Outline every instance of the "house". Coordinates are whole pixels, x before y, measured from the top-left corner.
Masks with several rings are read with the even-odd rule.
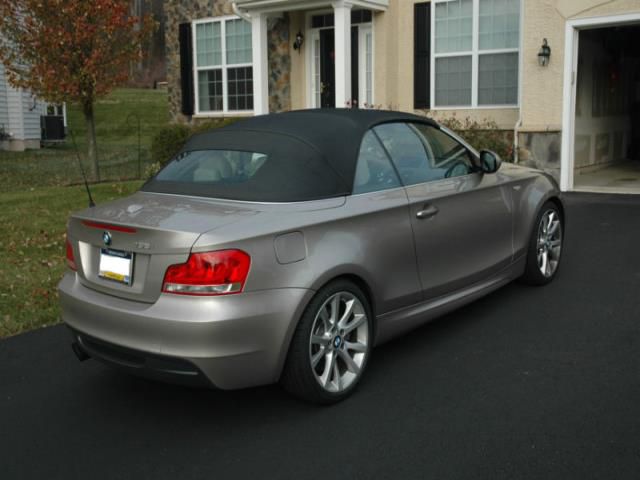
[[[196,121],[213,117],[255,115],[291,109],[332,107],[389,108],[420,113],[440,119],[454,115],[460,118],[489,119],[514,136],[514,161],[546,170],[558,179],[563,190],[640,191],[640,21],[640,1],[634,0],[238,0],[169,0],[165,5],[167,18],[166,33],[170,111],[174,121]]]
[[[7,81],[4,66],[0,63],[0,150],[10,150],[19,151],[30,149],[40,148],[42,141],[57,141],[64,138],[64,130],[66,126],[66,112],[64,107],[51,105],[33,96],[30,92],[12,87]]]

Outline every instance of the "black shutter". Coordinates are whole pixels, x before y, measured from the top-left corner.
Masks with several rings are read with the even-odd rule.
[[[430,98],[430,67],[431,47],[430,43],[431,37],[431,2],[425,3],[417,3],[414,7],[414,109],[428,109],[431,107]]]
[[[360,107],[359,102],[359,50],[358,48],[359,30],[358,26],[354,25],[351,30],[351,78],[352,90],[351,99],[356,102],[356,106]]]
[[[193,115],[194,111],[194,97],[193,74],[193,49],[191,23],[183,23],[179,25],[179,40],[180,62],[180,69],[182,101],[182,105],[181,112],[185,115]]]

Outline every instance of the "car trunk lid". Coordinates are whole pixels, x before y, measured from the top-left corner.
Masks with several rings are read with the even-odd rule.
[[[192,247],[201,234],[242,220],[260,213],[248,204],[244,204],[189,197],[139,192],[129,197],[81,211],[71,216],[68,227],[68,235],[73,248],[80,280],[85,286],[112,295],[142,302],[153,303],[160,294],[164,275],[168,266],[186,261]],[[109,263],[112,258],[120,256],[132,263],[132,276],[126,283],[110,273]]]

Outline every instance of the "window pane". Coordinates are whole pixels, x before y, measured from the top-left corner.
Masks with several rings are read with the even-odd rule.
[[[229,68],[227,72],[228,98],[228,108],[230,111],[249,110],[253,110],[253,92],[252,67],[242,67],[238,68]]]
[[[471,101],[472,77],[471,73],[472,67],[472,61],[471,56],[466,56],[462,57],[452,57],[436,58],[435,63],[435,102],[436,106],[467,106],[471,105]]]
[[[402,186],[386,153],[373,132],[369,130],[364,137],[360,149],[355,177],[353,193],[356,194],[378,191]]]
[[[251,26],[249,22],[239,19],[227,21],[225,26],[226,30],[226,52],[227,64],[252,63]]]
[[[212,111],[223,111],[223,94],[222,71],[220,68],[215,70],[204,71],[198,72],[198,79],[199,109],[201,112]]]
[[[503,54],[487,54],[479,56],[478,99],[479,105],[515,105],[518,101],[518,53],[507,53]]]
[[[243,183],[249,181],[260,169],[268,159],[267,155],[261,153],[225,150],[202,150],[183,153],[178,159],[171,162],[154,178],[159,181],[168,181],[186,183],[209,183],[218,185]]]
[[[431,173],[430,180],[437,180],[470,174],[474,171],[474,166],[469,153],[465,146],[444,132],[436,128],[427,125],[415,124],[414,127],[422,138],[427,148],[427,153],[430,164]]]
[[[385,148],[391,157],[394,164],[400,175],[403,185],[411,185],[425,182],[430,180],[428,159],[423,144],[415,132],[406,123],[388,123],[373,128],[382,141]]]
[[[473,4],[472,0],[453,0],[435,4],[435,52],[438,53],[471,51],[472,47],[472,26]]]
[[[208,23],[200,23],[196,25],[196,47],[197,67],[217,66],[222,64],[221,49],[221,26],[220,22],[212,22]]]
[[[480,0],[479,7],[479,46],[480,50],[510,48],[518,48],[519,44],[520,18],[520,0]]]

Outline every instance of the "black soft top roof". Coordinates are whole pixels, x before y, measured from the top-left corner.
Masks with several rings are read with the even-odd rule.
[[[232,149],[268,152],[276,141],[281,153],[289,148],[289,153],[294,159],[299,150],[301,142],[315,151],[317,160],[328,164],[337,175],[334,195],[351,194],[354,179],[358,154],[362,139],[367,130],[379,124],[393,122],[420,122],[436,126],[437,124],[428,118],[407,113],[391,111],[348,109],[312,109],[265,115],[248,118],[225,127],[209,131],[196,135],[189,140],[182,151],[189,151],[213,149]]]

